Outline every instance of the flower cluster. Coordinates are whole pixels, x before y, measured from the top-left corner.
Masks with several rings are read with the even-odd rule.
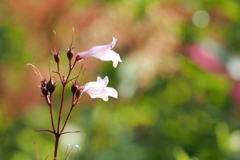
[[[89,82],[87,83],[83,86],[77,85],[75,82],[72,87],[72,91],[72,92],[76,93],[78,98],[80,97],[81,93],[87,92],[92,98],[101,98],[105,101],[108,101],[108,96],[110,96],[115,98],[119,97],[117,92],[114,88],[108,87],[107,87],[109,80],[107,76],[103,79],[97,76],[97,81],[95,82]],[[122,62],[122,61],[118,53],[115,52],[111,49],[115,46],[117,39],[113,37],[113,39],[111,43],[106,45],[96,46],[92,47],[89,51],[80,52],[76,55],[74,65],[70,66],[70,71],[74,67],[76,62],[79,62],[85,60],[85,58],[90,57],[94,57],[99,59],[103,61],[112,61],[113,63],[113,67],[116,68],[118,64],[118,62]],[[41,86],[40,86],[43,96],[47,96],[50,94],[52,94],[55,89],[56,85],[55,84],[52,80],[52,77],[47,83],[47,79],[42,77],[40,73],[36,68],[34,65],[30,64],[29,65],[33,66],[35,71],[40,78],[41,76]],[[60,57],[59,52],[56,51],[56,47],[52,52],[53,53],[55,62],[58,64],[58,70],[57,72],[60,76],[59,69]],[[67,52],[67,58],[71,61],[74,55],[74,48],[71,44]],[[76,91],[73,89],[74,88],[76,88]],[[61,76],[60,78],[62,80],[63,80]]]
[[[116,68],[118,64],[118,62],[122,62],[122,61],[118,53],[115,52],[111,49],[115,46],[117,39],[113,38],[112,43],[108,44],[109,45],[95,46],[90,49],[90,50],[83,52],[78,53],[76,57],[76,61],[81,61],[85,59],[87,57],[94,57],[99,59],[103,61],[112,61],[113,63],[113,67]],[[99,77],[97,77],[97,81],[95,82],[89,82],[84,86],[82,88],[82,92],[87,92],[91,97],[92,98],[101,98],[105,101],[107,101],[109,96],[116,98],[118,97],[118,93],[117,92],[114,88],[108,87],[107,86],[107,85],[109,81],[107,76],[103,79],[102,79]]]
[[[47,131],[54,134],[55,138],[55,142],[54,159],[57,159],[58,145],[59,140],[61,135],[68,133],[76,133],[80,131],[63,132],[68,121],[73,109],[78,102],[81,95],[85,92],[89,94],[91,98],[101,98],[105,101],[108,101],[108,96],[118,98],[118,93],[115,89],[111,87],[107,87],[109,80],[107,76],[103,79],[101,77],[97,77],[97,80],[89,82],[84,85],[77,82],[79,75],[75,76],[75,78],[70,79],[73,70],[78,62],[82,62],[88,57],[94,57],[99,59],[103,61],[113,61],[113,67],[116,68],[119,62],[123,62],[122,61],[118,53],[115,52],[111,49],[115,46],[117,39],[113,38],[112,42],[110,44],[92,47],[90,50],[78,53],[74,56],[74,46],[70,45],[69,49],[66,52],[66,57],[69,63],[68,67],[68,71],[67,75],[62,75],[60,65],[61,60],[59,52],[55,47],[52,51],[54,58],[55,63],[56,61],[56,71],[53,71],[54,74],[57,74],[57,76],[50,76],[49,80],[43,77],[38,69],[32,64],[27,64],[32,66],[35,72],[40,80],[40,88],[43,96],[45,100],[49,107],[52,127],[52,130],[45,129],[37,130],[38,131]],[[63,123],[61,123],[62,116],[62,112],[64,101],[66,87],[68,83],[72,83],[71,87],[72,97],[72,102],[68,113]],[[57,121],[54,119],[53,108],[53,98],[52,94],[53,94],[57,86],[61,86],[62,90],[61,95],[61,99]],[[54,83],[53,79],[57,80]]]

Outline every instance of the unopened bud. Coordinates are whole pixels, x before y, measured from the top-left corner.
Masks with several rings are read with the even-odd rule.
[[[54,82],[50,79],[47,84],[47,89],[51,95],[53,93],[56,87]]]
[[[67,56],[70,61],[73,57],[74,55],[74,47],[71,46],[68,50],[67,52]]]
[[[46,96],[47,96],[49,92],[48,91],[47,87],[47,83],[46,79],[45,79],[41,81],[41,90],[43,95]]]
[[[54,54],[54,59],[56,63],[59,63],[60,62],[60,58],[59,54]]]
[[[76,98],[79,98],[81,96],[82,90],[80,87],[76,92]]]
[[[77,92],[79,85],[76,83],[74,83],[71,87],[71,92],[74,94]]]
[[[42,94],[45,96],[49,95],[48,94],[48,90],[45,88],[41,88]]]

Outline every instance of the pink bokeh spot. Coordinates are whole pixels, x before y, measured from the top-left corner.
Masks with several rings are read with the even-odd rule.
[[[219,72],[221,73],[226,71],[224,64],[223,64],[217,56],[216,54],[215,54],[207,48],[201,45],[197,44],[194,44],[187,47],[187,52],[190,58],[201,68],[207,71],[214,72]]]

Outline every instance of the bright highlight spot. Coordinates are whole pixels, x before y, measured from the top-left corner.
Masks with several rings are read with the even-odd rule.
[[[207,26],[208,24],[209,26],[210,21],[210,17],[208,13],[205,11],[201,10],[196,12],[195,12],[192,18],[192,20],[195,26],[200,27],[198,28],[203,28]]]

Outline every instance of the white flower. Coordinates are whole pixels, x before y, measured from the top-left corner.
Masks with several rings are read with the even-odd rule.
[[[87,92],[91,97],[92,98],[101,98],[105,101],[108,101],[108,96],[110,96],[116,98],[118,97],[118,93],[115,89],[111,87],[107,87],[107,85],[109,81],[108,77],[106,75],[104,79],[100,79],[102,78],[98,76],[96,82],[89,82],[84,85],[83,88],[82,92]]]
[[[103,61],[112,61],[113,63],[114,68],[116,68],[118,64],[118,62],[122,62],[120,55],[112,50],[111,49],[115,46],[117,39],[116,40],[113,36],[113,39],[111,43],[107,45],[95,46],[93,47],[89,50],[84,52],[78,53],[77,58],[78,56],[79,60],[86,58],[84,57],[89,57],[89,56],[97,58]]]

